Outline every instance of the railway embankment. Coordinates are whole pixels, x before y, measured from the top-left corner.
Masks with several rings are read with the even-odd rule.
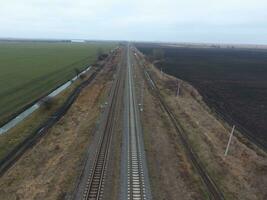
[[[203,169],[216,185],[223,195],[225,199],[266,199],[266,186],[267,180],[266,176],[267,170],[267,158],[266,153],[252,144],[248,145],[249,141],[244,142],[244,138],[241,138],[242,135],[236,131],[232,140],[229,151],[227,156],[224,155],[230,133],[230,125],[217,118],[205,103],[203,99],[196,89],[188,83],[161,72],[149,62],[143,61],[154,82],[157,86],[161,96],[173,115],[182,130],[191,149],[196,155]]]

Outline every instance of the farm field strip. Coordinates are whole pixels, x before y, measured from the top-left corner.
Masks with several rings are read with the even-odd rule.
[[[61,119],[77,98],[81,91],[89,84],[93,81],[99,70],[97,72],[93,72],[88,79],[84,81],[71,93],[63,104],[63,105],[58,108],[53,114],[50,118],[45,121],[39,126],[37,130],[26,138],[19,144],[7,154],[4,158],[0,160],[0,176],[1,176],[19,159],[24,153],[38,142],[56,122]]]
[[[170,47],[148,44],[140,44],[136,44],[138,49],[148,57],[150,61],[155,61],[156,66],[168,74],[172,75],[188,82],[198,89],[206,102],[215,112],[220,114],[230,125],[236,124],[243,134],[249,139],[262,148],[266,148],[267,144],[266,132],[267,128],[265,121],[267,114],[265,107],[267,100],[267,51],[255,49],[241,49],[235,48],[231,49],[221,48],[208,48],[204,49],[198,48],[174,47]]]
[[[46,94],[54,88],[73,78],[77,70],[82,71],[96,60],[98,51],[106,52],[116,45],[112,43],[68,43],[60,42],[56,43],[36,42],[1,42],[0,45],[0,112],[0,124],[9,119],[11,114],[18,112],[31,102]]]
[[[98,60],[98,65],[86,75],[86,80],[96,73],[97,75],[89,85],[84,87],[71,107],[60,121],[51,127],[42,139],[36,143],[33,148],[29,149],[10,170],[1,177],[1,199],[7,199],[18,196],[22,199],[32,199],[36,198],[43,199],[62,199],[63,197],[67,199],[71,198],[73,190],[75,189],[75,184],[83,169],[83,164],[86,159],[84,157],[90,151],[94,138],[94,132],[97,128],[101,116],[102,110],[101,106],[106,102],[106,99],[109,95],[109,89],[113,79],[113,72],[116,66],[116,63],[119,57],[119,51],[113,51],[106,59],[100,62]],[[65,96],[61,102],[66,100],[79,86],[75,83],[55,99]],[[5,184],[10,181],[3,180],[6,178],[12,181],[16,185]],[[39,193],[40,190],[50,191],[47,193]],[[43,106],[37,113],[43,109]],[[32,114],[36,117],[36,113]],[[59,158],[55,160],[55,156]],[[36,187],[32,185],[36,183]],[[10,135],[6,134],[3,137]],[[14,178],[10,175],[13,174]],[[51,178],[51,172],[53,175]],[[29,189],[28,185],[31,185]]]
[[[77,75],[69,81],[68,81],[53,91],[51,93],[40,100],[33,105],[28,108],[24,111],[16,116],[16,117],[12,119],[1,127],[0,128],[0,135],[7,132],[9,130],[15,126],[26,118],[36,110],[39,108],[42,103],[42,99],[43,101],[46,97],[50,97],[52,98],[56,96],[66,89],[67,88],[81,75],[85,73],[90,70],[91,66],[90,66],[87,68],[78,75]]]
[[[207,189],[208,193],[210,199],[214,199],[218,200],[220,199],[224,199],[223,193],[220,190],[212,178],[208,174],[198,158],[191,145],[186,138],[186,135],[180,125],[176,118],[166,103],[161,95],[159,90],[153,79],[147,70],[144,67],[144,76],[151,90],[155,91],[155,96],[159,101],[160,104],[162,108],[167,114],[170,119],[170,120],[175,128],[177,134],[181,140],[183,145],[186,149],[188,158],[190,159],[193,165],[196,169],[198,173]],[[142,66],[141,62],[139,66]],[[140,52],[136,51],[137,52],[140,54]]]

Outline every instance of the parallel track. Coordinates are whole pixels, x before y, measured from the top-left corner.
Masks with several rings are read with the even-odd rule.
[[[219,189],[215,183],[207,173],[202,165],[199,160],[197,156],[194,152],[192,148],[185,137],[185,135],[181,127],[177,121],[175,117],[168,107],[162,99],[160,101],[162,106],[168,115],[172,122],[177,132],[178,133],[179,133],[181,140],[194,166],[197,170],[202,179],[205,184],[207,189],[208,189],[210,199],[221,200],[225,199],[222,193]]]
[[[122,83],[122,69],[118,69],[119,71],[116,79],[115,86],[112,91],[111,101],[109,107],[107,119],[105,123],[104,133],[100,139],[99,143],[90,173],[89,177],[87,181],[86,186],[84,190],[83,197],[84,200],[97,200],[103,198],[103,193],[105,177],[107,169],[108,160],[109,158],[112,135],[114,128],[116,118],[116,114],[118,105],[118,97],[121,91]]]

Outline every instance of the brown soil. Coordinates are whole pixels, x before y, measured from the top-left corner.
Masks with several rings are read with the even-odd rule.
[[[98,75],[93,83],[86,87],[81,93],[76,101],[67,113],[48,133],[40,142],[22,156],[18,162],[0,179],[0,199],[10,200],[11,199],[49,199],[53,200],[58,199],[64,199],[73,188],[76,178],[79,174],[82,168],[82,164],[83,158],[94,134],[94,127],[101,111],[101,105],[106,97],[112,75],[112,70],[113,66],[109,65],[102,71]]]
[[[198,155],[208,172],[214,179],[224,194],[227,199],[240,199],[244,200],[261,199],[267,199],[267,155],[259,149],[255,147],[253,149],[243,144],[239,137],[234,136],[231,145],[228,156],[226,158],[224,155],[225,148],[227,144],[229,136],[229,127],[220,121],[211,113],[209,109],[202,100],[202,98],[197,91],[189,84],[181,80],[179,80],[181,87],[181,95],[178,97],[175,96],[176,91],[177,79],[166,74],[162,77],[157,69],[153,65],[148,65],[148,67],[151,71],[152,75],[165,99],[174,112],[177,118],[182,125],[193,148]]]
[[[144,135],[145,148],[149,171],[149,175],[153,199],[157,200],[168,199],[206,199],[205,193],[199,178],[195,173],[186,157],[186,156],[175,130],[167,116],[160,107],[158,100],[154,98],[145,83],[144,96],[144,110],[141,117]],[[144,80],[139,68],[136,68],[135,73],[137,74],[136,79],[136,88],[138,100],[140,103],[140,97],[141,93],[140,89]]]

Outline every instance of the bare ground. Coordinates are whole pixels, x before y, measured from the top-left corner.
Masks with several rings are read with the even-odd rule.
[[[36,145],[29,151],[24,154],[20,159],[0,180],[0,199],[10,200],[11,199],[54,199],[64,199],[69,191],[74,187],[75,180],[82,168],[82,162],[87,148],[94,134],[94,129],[101,110],[101,104],[104,100],[110,86],[110,81],[112,73],[112,66],[109,66],[97,76],[95,81],[83,90],[76,101],[67,113],[54,127],[50,129],[47,135]]]
[[[245,140],[241,138],[239,133],[235,132],[239,137],[234,136],[231,145],[228,156],[226,158],[224,155],[225,148],[227,144],[229,136],[229,126],[217,119],[211,112],[202,100],[202,98],[197,91],[189,84],[181,80],[179,80],[181,87],[181,95],[178,97],[175,96],[176,91],[177,79],[167,75],[161,76],[159,71],[153,65],[147,65],[150,70],[160,89],[162,94],[170,107],[171,107],[180,123],[186,131],[187,136],[195,151],[197,153],[209,174],[214,178],[227,199],[247,199],[252,200],[267,199],[267,157],[265,153],[247,141],[245,145],[243,142]]]

